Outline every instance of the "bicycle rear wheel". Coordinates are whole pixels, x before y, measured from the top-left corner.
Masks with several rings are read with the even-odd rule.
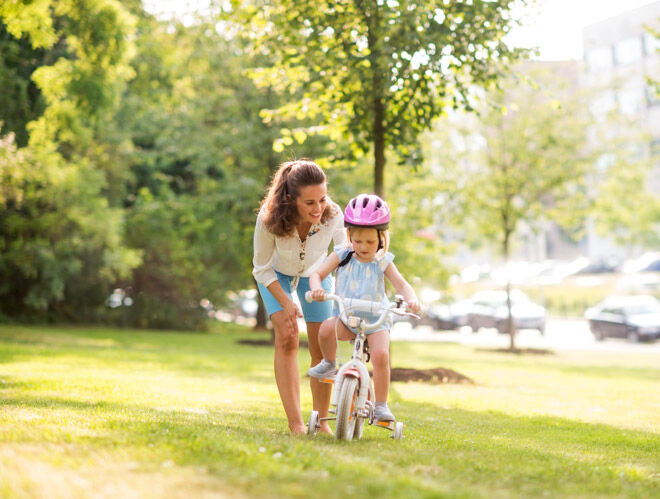
[[[337,423],[335,435],[338,440],[352,440],[355,432],[355,428],[357,419],[356,414],[356,406],[359,390],[359,386],[358,379],[350,377],[344,379],[341,386],[341,390],[337,407]]]

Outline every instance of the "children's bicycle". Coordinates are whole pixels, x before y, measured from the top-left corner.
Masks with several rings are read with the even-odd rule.
[[[335,417],[319,418],[318,411],[311,411],[308,424],[308,435],[315,435],[320,428],[320,422],[326,420],[336,420],[335,437],[340,440],[357,440],[361,438],[365,422],[392,431],[392,439],[401,439],[403,435],[403,423],[399,421],[377,421],[374,416],[374,393],[373,384],[365,363],[369,356],[365,332],[377,330],[391,314],[420,318],[416,315],[406,310],[403,298],[398,294],[393,302],[383,303],[357,299],[343,298],[333,294],[325,294],[324,300],[334,300],[338,306],[340,320],[359,332],[353,341],[354,345],[351,360],[340,366],[334,379],[324,379],[320,381],[334,384],[331,403],[335,409],[330,409],[329,413],[334,413]],[[360,317],[349,315],[349,312],[368,312],[380,316],[374,323],[368,323]],[[308,302],[312,302],[311,291],[307,291],[305,298]]]

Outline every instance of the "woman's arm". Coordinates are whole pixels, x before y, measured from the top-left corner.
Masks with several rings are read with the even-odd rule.
[[[337,254],[333,251],[326,259],[310,276],[309,281],[313,299],[319,301],[323,300],[324,292],[321,283],[330,273],[336,269],[339,263],[339,259]]]
[[[333,232],[332,237],[334,246],[344,246],[348,244],[348,240],[346,230],[344,226],[344,220],[342,212],[338,205],[334,205],[338,211],[338,215],[333,219]]]
[[[267,288],[270,293],[272,294],[282,307],[285,315],[285,320],[292,335],[298,335],[297,317],[302,317],[302,313],[298,307],[288,296],[284,291],[279,282],[276,274],[272,267],[274,256],[276,249],[276,236],[269,232],[264,225],[259,215],[255,227],[253,243],[254,247],[253,266],[253,274],[256,280]]]
[[[417,314],[421,311],[421,305],[418,300],[414,290],[411,286],[400,273],[393,262],[387,266],[384,273],[399,294],[401,294],[411,310]]]
[[[272,283],[277,281],[277,277],[272,267],[274,256],[276,249],[276,236],[267,230],[263,223],[260,214],[256,220],[253,242],[253,275],[257,282],[267,287]]]

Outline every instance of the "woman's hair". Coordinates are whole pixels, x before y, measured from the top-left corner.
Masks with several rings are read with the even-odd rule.
[[[264,224],[268,231],[279,237],[291,235],[299,220],[296,200],[300,194],[301,188],[326,183],[326,176],[322,169],[313,161],[306,159],[284,162],[275,173],[267,193],[260,205]],[[325,222],[334,215],[336,210],[329,197],[326,198],[328,202],[321,218],[321,224]]]

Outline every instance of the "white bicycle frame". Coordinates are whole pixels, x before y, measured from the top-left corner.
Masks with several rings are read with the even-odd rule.
[[[397,294],[394,302],[384,303],[358,299],[344,298],[337,295],[326,293],[323,301],[331,300],[337,303],[339,311],[339,319],[351,328],[357,330],[351,359],[340,367],[336,375],[332,395],[332,405],[337,407],[343,381],[349,377],[357,378],[359,383],[358,394],[355,406],[356,418],[369,419],[369,423],[373,424],[373,389],[371,379],[365,363],[364,354],[364,345],[367,331],[376,331],[387,319],[392,314],[412,316],[419,319],[418,315],[405,311],[403,298]],[[394,431],[393,438],[401,438],[403,423],[387,422],[379,422],[378,426]],[[360,317],[347,315],[352,311],[372,313],[379,316],[375,322],[368,323]],[[305,298],[308,302],[312,302],[311,291],[307,291]],[[334,418],[322,418],[325,420]]]

